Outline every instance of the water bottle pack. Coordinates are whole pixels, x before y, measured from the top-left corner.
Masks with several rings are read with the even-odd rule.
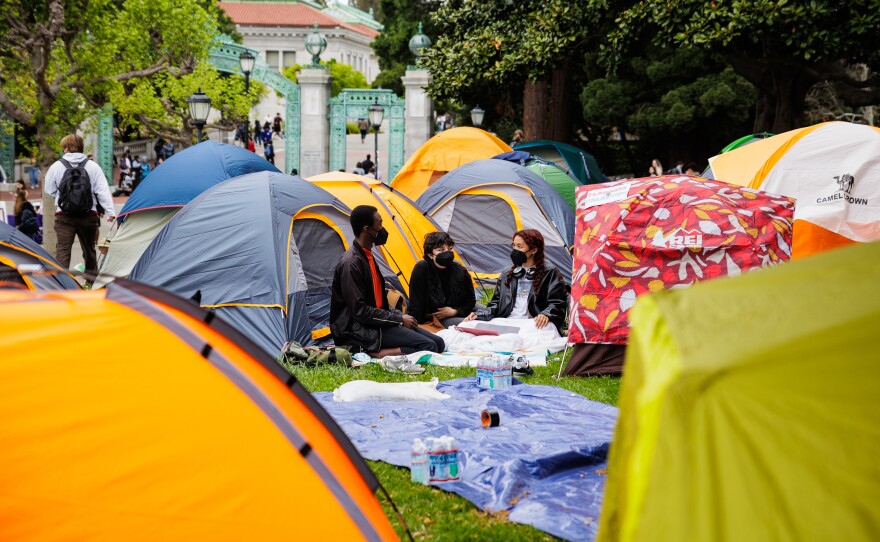
[[[501,389],[510,387],[512,384],[512,366],[508,357],[494,356],[481,356],[477,362],[477,379],[479,387],[485,389]]]
[[[412,464],[411,475],[412,481],[425,484],[432,483],[442,483],[460,480],[459,467],[459,452],[457,442],[451,435],[438,438],[415,439],[412,449]]]

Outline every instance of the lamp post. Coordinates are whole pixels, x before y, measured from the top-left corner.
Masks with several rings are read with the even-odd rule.
[[[374,146],[375,160],[376,178],[379,179],[379,168],[378,145],[378,136],[379,130],[384,118],[384,108],[378,102],[378,98],[376,98],[375,103],[368,108],[368,114],[369,120],[374,129],[374,138],[375,144]]]
[[[470,111],[472,123],[475,127],[481,127],[484,117],[485,111],[478,105]]]
[[[249,77],[253,70],[256,58],[253,54],[248,51],[244,51],[239,55],[240,67],[245,77],[245,94],[248,95],[249,91]],[[243,132],[243,143],[245,148],[248,148],[250,128],[249,117],[249,111],[248,114]]]
[[[212,100],[199,88],[197,92],[190,96],[187,100],[189,107],[190,115],[192,119],[192,123],[197,129],[198,136],[197,141],[199,144],[202,140],[202,129],[205,125],[210,111]]]
[[[314,22],[314,30],[306,38],[305,43],[305,47],[308,53],[312,55],[312,62],[311,67],[315,68],[319,66],[319,58],[321,53],[326,49],[327,41],[318,31],[318,24]]]

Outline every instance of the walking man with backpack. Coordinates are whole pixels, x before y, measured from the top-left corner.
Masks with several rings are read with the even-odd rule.
[[[69,268],[74,237],[78,237],[82,249],[86,272],[96,273],[97,269],[96,242],[100,226],[100,218],[97,203],[103,208],[110,222],[116,218],[115,207],[108,188],[108,182],[101,168],[83,154],[84,143],[82,138],[75,134],[70,134],[61,139],[61,146],[64,156],[51,165],[45,176],[44,190],[54,197],[55,203],[55,232],[57,237],[56,258],[63,268]]]

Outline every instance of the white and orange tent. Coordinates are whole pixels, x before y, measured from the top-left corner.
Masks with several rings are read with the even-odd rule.
[[[853,243],[880,240],[880,128],[841,122],[828,122],[780,134],[714,157],[710,159],[711,177],[726,182],[796,198],[797,202],[793,234],[793,259]]]

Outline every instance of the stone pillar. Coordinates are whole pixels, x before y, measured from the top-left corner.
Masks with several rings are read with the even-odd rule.
[[[301,169],[299,173],[303,177],[311,176],[329,171],[330,122],[328,116],[328,102],[330,95],[332,78],[329,72],[324,69],[307,67],[302,69],[297,79],[301,90]]]
[[[429,71],[422,69],[415,69],[409,66],[402,80],[405,90],[405,124],[404,161],[408,160],[411,155],[430,138],[433,118],[433,102],[426,92],[425,89],[431,81],[431,75]]]

